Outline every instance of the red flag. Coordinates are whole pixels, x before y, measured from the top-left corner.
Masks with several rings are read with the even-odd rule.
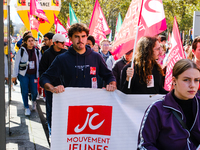
[[[143,36],[153,36],[158,34],[167,29],[167,28],[164,11],[163,7],[162,0],[155,0],[157,1],[151,0],[144,0],[143,2],[143,6],[141,7],[142,0],[132,0],[122,25],[118,34],[112,50],[112,54],[113,54],[115,59],[117,59],[124,55],[124,54],[132,49],[133,49],[135,40],[137,27],[138,25],[138,20],[139,22],[139,27],[138,36],[137,40],[138,40]],[[142,9],[141,16],[139,20],[140,9]]]
[[[106,38],[106,35],[110,33],[111,32],[109,28],[105,18],[102,10],[98,1],[99,0],[96,0],[93,12],[90,23],[89,27],[90,31],[89,34],[93,36],[94,36],[96,43],[99,44],[101,40]]]
[[[68,30],[70,27],[70,18],[68,17],[66,29]]]
[[[169,51],[168,61],[166,73],[165,79],[165,83],[164,86],[165,90],[169,91],[171,90],[172,80],[172,70],[175,63],[179,60],[185,58],[185,56],[181,40],[180,35],[179,29],[178,26],[176,19],[176,17],[174,17],[174,21],[172,34],[171,41],[171,47]]]
[[[42,19],[48,22],[49,23],[48,19],[45,14],[45,13],[42,8],[39,2],[37,1],[39,0],[30,0],[30,15],[34,15],[41,19]]]
[[[38,30],[40,23],[34,16],[29,14],[29,11],[28,14],[30,25],[31,30],[36,30],[38,33]]]
[[[73,43],[69,40],[68,36],[68,32],[64,27],[54,13],[55,27],[55,32],[60,34],[64,35],[66,39],[66,43],[64,43],[68,46],[69,46]]]

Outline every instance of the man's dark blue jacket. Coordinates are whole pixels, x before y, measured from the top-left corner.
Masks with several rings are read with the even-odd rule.
[[[76,52],[73,48],[73,45],[71,45],[68,50],[68,51],[64,53],[57,56],[48,69],[41,77],[40,80],[40,84],[43,88],[45,83],[53,83],[54,79],[58,77],[60,77],[64,83],[63,82],[64,87],[92,87],[92,77],[94,80],[95,76],[97,78],[98,75],[103,78],[104,82],[105,80],[108,85],[111,81],[115,81],[115,78],[111,71],[108,69],[102,57],[97,53],[91,50],[90,46],[86,46],[86,51],[84,54],[80,54]]]

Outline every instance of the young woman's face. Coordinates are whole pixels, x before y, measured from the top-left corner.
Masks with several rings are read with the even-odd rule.
[[[31,37],[29,38],[28,39],[25,43],[27,44],[27,48],[32,49],[35,44],[35,40]]]
[[[157,40],[153,49],[153,57],[156,61],[159,57],[160,51],[160,45],[158,41]]]
[[[190,68],[188,69],[181,74],[179,75],[177,79],[174,76],[173,79],[173,84],[175,84],[174,87],[175,91],[174,93],[177,98],[184,100],[192,99],[195,95],[197,92],[199,85],[200,76],[200,72],[196,69],[192,68]]]

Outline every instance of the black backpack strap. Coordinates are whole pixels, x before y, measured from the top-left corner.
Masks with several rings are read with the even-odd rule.
[[[39,49],[36,48],[37,58],[38,56],[38,62],[39,60]]]
[[[183,120],[182,120],[180,115],[174,110],[172,110],[172,112],[179,122],[184,129],[187,129],[190,134],[190,139],[194,144],[197,148],[199,146],[199,142],[198,142],[190,131],[189,129]]]
[[[188,128],[184,122],[181,118],[179,114],[174,110],[172,110],[172,112],[177,119],[179,121],[183,128],[188,130]]]
[[[24,50],[25,49],[21,48],[21,57],[23,57]]]

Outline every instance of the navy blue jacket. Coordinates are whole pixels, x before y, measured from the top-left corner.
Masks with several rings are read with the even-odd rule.
[[[97,78],[98,75],[103,78],[106,82],[108,85],[111,81],[115,81],[115,78],[111,71],[108,69],[102,57],[97,53],[91,50],[90,46],[86,46],[86,51],[85,53],[80,55],[80,54],[76,52],[73,48],[73,45],[71,45],[68,50],[68,51],[64,53],[57,56],[48,69],[41,77],[40,80],[40,84],[43,88],[45,83],[51,83],[53,82],[55,78],[60,77],[64,83],[63,82],[64,87],[92,87],[92,78]]]
[[[61,49],[61,51],[57,52],[54,50],[53,44],[49,49],[46,50],[42,56],[39,66],[39,74],[40,78],[41,76],[49,67],[53,61],[56,57],[57,56],[67,51],[66,49]],[[55,81],[51,83],[53,84],[51,85],[56,86],[61,84],[61,82],[60,78],[58,78],[53,80]]]

